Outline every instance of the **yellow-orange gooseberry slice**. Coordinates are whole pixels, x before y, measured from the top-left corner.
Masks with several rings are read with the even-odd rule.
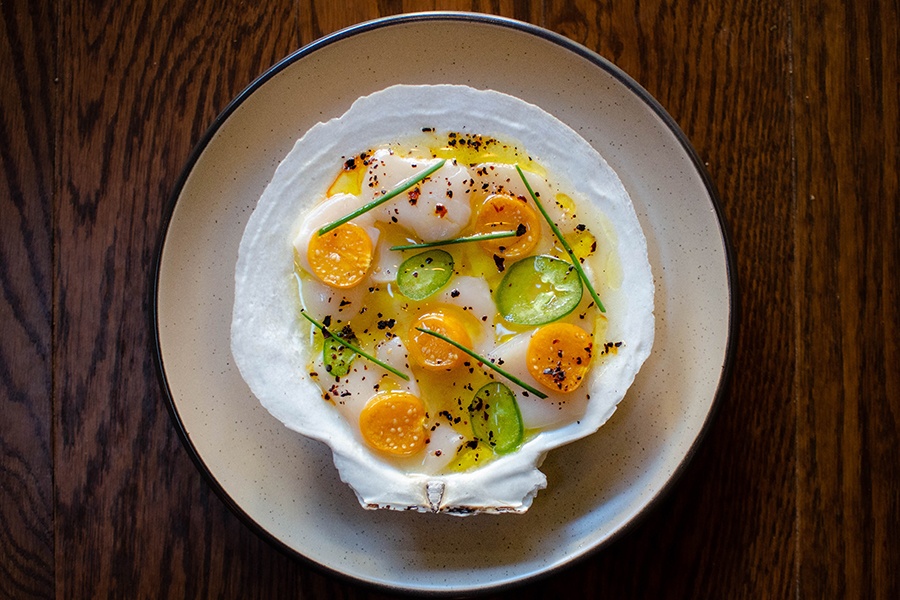
[[[527,365],[530,373],[538,382],[551,389],[565,393],[574,391],[581,385],[590,365],[592,354],[592,337],[583,329],[570,323],[553,323],[539,328],[532,336],[526,354]]]
[[[355,286],[365,277],[371,265],[373,252],[372,242],[367,232],[361,227],[353,223],[346,223],[323,235],[313,234],[308,245],[307,257],[313,274],[325,283],[333,287],[348,288]]]
[[[417,453],[425,447],[426,435],[424,424],[426,410],[422,401],[415,395],[402,391],[379,392],[369,400],[360,413],[359,422],[361,435],[367,444],[380,451],[397,456],[407,456]]]
[[[419,328],[427,329],[442,334],[468,348],[472,345],[470,336],[461,320],[450,312],[434,311],[419,316],[412,324],[409,331],[409,347],[410,355],[416,363],[428,370],[437,371],[449,370],[461,363],[464,357],[464,353],[447,342],[419,330]]]
[[[525,199],[503,194],[497,194],[489,197],[479,209],[476,216],[475,229],[477,234],[486,234],[501,231],[514,231],[521,232],[524,227],[524,232],[514,237],[480,241],[480,245],[486,252],[507,258],[518,258],[528,255],[538,243],[541,232],[540,220],[535,210]]]

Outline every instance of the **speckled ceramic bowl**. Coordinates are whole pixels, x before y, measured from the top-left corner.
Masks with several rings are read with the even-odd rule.
[[[609,542],[659,497],[690,458],[727,379],[734,343],[737,297],[731,253],[712,184],[686,139],[665,111],[634,81],[600,57],[569,40],[533,26],[485,15],[431,12],[364,23],[315,42],[274,66],[228,107],[199,144],[174,195],[155,274],[154,312],[160,371],[177,427],[198,465],[226,502],[255,530],[280,547],[330,571],[386,588],[435,594],[485,590],[507,586],[562,567]],[[645,233],[656,284],[656,339],[652,354],[611,420],[592,436],[551,452],[542,468],[550,481],[527,514],[452,518],[441,515],[362,510],[351,490],[340,481],[327,447],[283,428],[252,396],[232,362],[229,339],[236,253],[247,219],[278,163],[311,125],[343,113],[356,98],[396,83],[458,83],[510,93],[545,109],[575,129],[604,156],[628,189]],[[373,48],[390,49],[398,60],[360,61]]]

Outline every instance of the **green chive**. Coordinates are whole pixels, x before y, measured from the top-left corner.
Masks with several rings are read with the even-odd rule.
[[[447,159],[443,159],[421,173],[410,178],[402,182],[390,191],[382,196],[370,202],[349,214],[323,227],[318,231],[318,235],[323,235],[378,206],[384,203],[417,184],[425,179],[442,167]]]
[[[477,234],[470,236],[430,242],[393,246],[389,248],[392,251],[399,251],[416,249],[473,242],[478,242],[486,240],[513,237],[518,235],[517,231],[502,231],[485,234]]]
[[[416,327],[418,331],[434,336],[450,344],[511,381],[529,392],[542,399],[547,398],[547,394],[540,391],[507,372],[489,360],[479,355],[472,350],[462,345],[450,338],[442,334],[426,328]]]
[[[308,315],[305,311],[301,310],[301,315],[319,330],[322,334],[336,341],[341,345],[351,350],[361,356],[378,365],[406,381],[410,380],[409,376],[401,372],[389,365],[383,362],[352,344],[334,335],[322,324],[318,322]]]
[[[550,217],[532,189],[523,172],[519,166],[515,165],[517,171],[525,185],[533,201],[540,211],[561,244],[570,257],[576,270],[583,282],[587,287],[593,300],[601,312],[606,312],[604,307],[592,284],[588,278],[581,265],[580,261],[576,256],[570,246],[564,238],[562,233]]]

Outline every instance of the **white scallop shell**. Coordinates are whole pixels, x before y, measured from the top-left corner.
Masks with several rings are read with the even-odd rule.
[[[232,352],[242,375],[260,402],[289,428],[329,445],[342,480],[351,485],[364,507],[441,512],[462,515],[478,513],[525,512],[547,479],[538,469],[547,451],[593,433],[610,418],[650,351],[654,337],[654,285],[647,254],[646,242],[626,190],[602,157],[576,132],[540,108],[508,95],[461,86],[408,86],[400,84],[359,99],[342,117],[312,127],[297,143],[278,168],[249,221],[241,241],[235,275],[235,301],[232,326]],[[519,142],[565,191],[572,193],[582,213],[596,207],[614,225],[622,276],[621,285],[601,290],[609,321],[608,339],[622,340],[624,344],[590,375],[590,400],[581,419],[537,434],[515,453],[494,460],[477,470],[438,476],[410,475],[385,461],[358,442],[350,426],[332,405],[323,401],[319,387],[308,377],[309,341],[297,313],[297,292],[293,272],[293,241],[305,215],[321,199],[333,178],[335,161],[420,131],[423,127],[485,135]]]

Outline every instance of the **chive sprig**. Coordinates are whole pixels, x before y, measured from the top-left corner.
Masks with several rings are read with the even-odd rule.
[[[425,242],[403,245],[393,246],[389,248],[392,251],[400,251],[418,249],[458,244],[513,237],[520,235],[517,231],[502,231],[483,234],[480,234],[430,242]]]
[[[434,336],[450,344],[504,377],[541,399],[546,399],[547,395],[508,372],[503,369],[488,359],[481,356],[472,350],[441,333],[426,328],[416,327],[418,331]]]
[[[387,193],[375,199],[345,216],[323,227],[318,230],[318,235],[323,235],[352,220],[384,203],[414,186],[424,180],[442,167],[445,163],[447,159],[444,158],[424,171],[403,181]]]
[[[606,313],[605,309],[597,293],[582,266],[580,261],[566,240],[556,224],[550,217],[543,205],[535,194],[524,173],[517,163],[515,167],[518,173],[526,187],[533,201],[549,225],[551,229],[571,259],[576,270],[579,276],[588,289],[593,300],[600,311]]]
[[[324,337],[328,337],[336,341],[341,345],[347,348],[377,365],[385,369],[404,380],[409,381],[410,377],[359,348],[353,344],[335,335],[325,326],[307,314],[305,310],[301,310],[301,315],[320,331]]]

